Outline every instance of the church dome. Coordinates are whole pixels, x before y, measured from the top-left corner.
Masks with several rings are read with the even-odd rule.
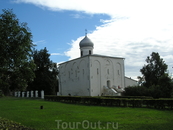
[[[92,41],[86,36],[80,41],[79,46],[81,47],[79,48],[84,47],[89,47],[87,46],[93,47],[94,45]]]

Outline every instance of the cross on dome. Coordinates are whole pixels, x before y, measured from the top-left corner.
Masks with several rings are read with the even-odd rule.
[[[85,36],[87,36],[87,29],[85,29]]]

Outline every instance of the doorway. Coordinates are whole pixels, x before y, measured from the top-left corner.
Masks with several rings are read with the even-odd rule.
[[[107,83],[107,87],[110,88],[111,86],[110,80],[108,80]]]

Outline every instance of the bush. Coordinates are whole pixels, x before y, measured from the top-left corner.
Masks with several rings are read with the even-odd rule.
[[[19,123],[6,119],[0,117],[0,130],[35,130],[35,129],[24,126]]]
[[[131,99],[154,99],[152,97],[146,96],[101,96],[104,97],[109,98],[113,98],[124,99],[122,98]]]
[[[121,98],[117,97],[117,98],[109,96],[105,97],[96,97],[78,96],[57,96],[45,95],[45,100],[52,101],[56,101],[68,103],[73,103],[82,104],[93,105],[110,106],[130,107],[146,107],[150,108],[165,109],[173,109],[173,99],[169,98],[165,99],[153,99],[149,97],[139,96],[136,99],[135,96],[129,96]]]
[[[165,83],[166,84],[161,85],[163,86],[157,85],[153,85],[148,88],[144,86],[132,86],[125,88],[125,92],[122,94],[125,96],[143,96],[157,98],[169,98],[171,97],[173,85],[171,83],[170,86]]]
[[[126,87],[125,90],[124,95],[127,96],[150,96],[149,93],[148,89],[146,87],[142,86],[129,86],[131,87]]]
[[[0,91],[0,97],[3,97],[4,95],[1,89]]]

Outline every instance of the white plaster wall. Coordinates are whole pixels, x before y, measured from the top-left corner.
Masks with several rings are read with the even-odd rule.
[[[133,86],[137,86],[137,81],[127,77],[125,77],[125,87]]]
[[[114,86],[118,87],[119,86],[123,88],[125,87],[124,80],[124,59],[122,58],[118,58],[102,56],[93,55],[91,56],[90,57],[90,75],[91,81],[90,79],[91,89],[91,96],[96,96],[104,94],[104,86],[108,86],[108,82],[107,84],[108,81],[110,85],[109,86],[110,88]]]
[[[99,60],[97,59],[93,59],[90,57],[91,58],[90,61],[90,90],[91,96],[97,96],[99,95],[100,97],[101,93],[101,64]]]
[[[123,88],[125,87],[124,74],[124,59],[122,58],[117,58],[104,56],[94,55],[89,55],[77,59],[60,64],[59,68],[60,72],[59,74],[60,82],[60,95],[64,95],[79,96],[100,96],[105,93],[105,87],[103,86],[107,86],[111,88],[114,86],[118,87],[119,86]],[[110,95],[113,95],[112,91],[109,91]],[[109,86],[108,84],[109,81]]]
[[[83,56],[88,55],[89,55],[89,51],[90,49],[92,55],[93,53],[93,47],[83,47],[81,48],[80,48],[83,53]]]
[[[70,94],[72,96],[88,96],[90,95],[89,86],[89,76],[88,57],[84,57],[80,58],[70,61],[60,64],[59,68],[60,72],[59,74],[60,80],[60,95],[66,95],[66,96]]]

